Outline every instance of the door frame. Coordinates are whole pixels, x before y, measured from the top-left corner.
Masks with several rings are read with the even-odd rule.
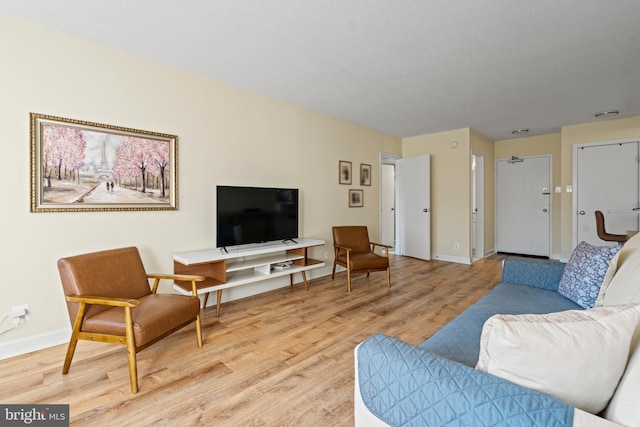
[[[379,180],[380,202],[380,207],[382,204],[382,164],[390,164],[397,168],[397,160],[401,159],[403,156],[384,152],[379,152]],[[395,244],[394,251],[400,246],[400,237],[398,232],[399,228],[399,221],[397,213],[398,199],[398,193],[397,170],[394,176],[394,203],[396,210],[394,225]],[[379,210],[379,220],[380,236],[382,236],[383,223],[381,207]]]
[[[572,191],[571,219],[572,241],[572,250],[577,246],[578,234],[577,230],[578,224],[577,218],[578,188],[578,181],[577,177],[578,165],[578,149],[583,147],[612,145],[637,142],[640,142],[640,138],[627,138],[623,139],[602,141],[574,144],[572,147],[572,186],[571,193]]]
[[[476,204],[476,229],[475,236],[471,236],[471,263],[485,257],[484,248],[484,224],[485,210],[484,195],[485,191],[484,186],[484,156],[482,153],[472,150],[472,162],[474,155],[476,159],[475,178],[475,186],[471,189],[473,198],[473,192],[475,192]],[[474,245],[476,250],[475,257],[473,253]],[[473,229],[473,224],[471,228]]]

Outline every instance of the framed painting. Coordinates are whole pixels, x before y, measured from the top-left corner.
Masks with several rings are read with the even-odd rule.
[[[371,165],[367,164],[361,164],[360,167],[360,185],[365,186],[371,186]]]
[[[39,114],[30,113],[31,161],[31,212],[119,211],[177,210],[177,136]]]
[[[349,192],[349,207],[363,207],[363,193],[364,191],[360,189],[350,189]]]
[[[352,181],[352,163],[348,161],[339,160],[339,184],[351,185]]]

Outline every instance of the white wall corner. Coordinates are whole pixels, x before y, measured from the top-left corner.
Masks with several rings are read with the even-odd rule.
[[[485,258],[495,254],[496,252],[495,248],[493,248],[484,252],[484,256]]]

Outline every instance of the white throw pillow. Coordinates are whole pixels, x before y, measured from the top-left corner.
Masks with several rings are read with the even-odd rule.
[[[640,426],[640,407],[639,403],[640,393],[640,328],[637,328],[632,345],[632,349],[626,369],[613,396],[603,414],[605,418],[625,426]]]
[[[596,306],[603,306],[634,303],[640,303],[640,232],[626,243],[611,262],[615,261],[615,266],[610,266],[612,272],[608,271],[601,287],[600,292],[596,301]]]
[[[629,355],[632,337],[640,321],[640,304],[630,304],[619,306],[601,307],[585,310],[574,310],[541,315],[494,315],[485,322],[481,338],[480,357],[476,368],[523,386],[552,395],[573,406],[594,414],[604,409],[613,394],[624,371]]]

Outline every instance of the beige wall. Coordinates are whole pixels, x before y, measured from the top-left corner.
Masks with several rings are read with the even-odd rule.
[[[5,276],[1,286],[0,316],[8,312],[11,306],[27,303],[31,304],[31,319],[23,327],[0,336],[0,358],[7,347],[26,346],[63,336],[69,326],[55,262],[61,256],[127,245],[137,245],[149,271],[172,271],[172,253],[215,247],[215,184],[298,187],[301,191],[301,235],[331,241],[330,226],[338,224],[367,224],[375,241],[379,238],[379,152],[407,156],[431,154],[432,214],[432,252],[450,260],[470,258],[470,157],[472,149],[485,155],[485,252],[494,248],[494,159],[552,153],[554,161],[554,185],[564,188],[561,196],[554,195],[553,250],[567,259],[571,252],[571,195],[563,191],[572,181],[572,150],[574,144],[640,137],[640,116],[629,118],[563,127],[561,134],[497,141],[494,149],[491,141],[469,128],[401,139],[107,48],[0,14],[0,125],[4,139],[3,220],[0,225],[4,243],[0,255]],[[171,212],[29,213],[29,111],[44,114],[179,135],[179,210]],[[354,186],[337,184],[337,161],[353,161]],[[364,188],[364,208],[347,208],[348,188]],[[360,162],[373,165],[372,187],[357,186]],[[245,291],[229,292],[225,298],[236,298],[265,288],[257,287]],[[332,256],[329,245],[312,251],[314,257]],[[462,244],[459,252],[452,249],[455,242]],[[458,141],[454,150],[449,143]]]
[[[431,162],[431,204],[432,210],[431,221],[431,248],[433,258],[459,262],[470,262],[472,249],[471,222],[471,206],[472,186],[471,177],[472,151],[484,156],[484,246],[481,250],[488,253],[494,249],[494,142],[472,129],[464,128],[456,130],[407,138],[403,138],[403,158],[424,154],[430,154]],[[454,243],[460,243],[460,250],[454,250]],[[452,142],[457,142],[455,148],[452,147]]]
[[[552,219],[552,257],[557,258],[561,258],[561,227],[562,195],[556,193],[553,189],[557,186],[561,186],[562,178],[561,170],[562,166],[561,133],[555,133],[546,135],[511,139],[498,141],[495,142],[495,159],[507,159],[513,156],[521,157],[545,155],[552,155],[552,172],[553,176],[552,189],[553,216]]]
[[[330,245],[313,251],[313,256],[324,258],[327,251],[331,262],[331,226],[339,224],[364,224],[370,227],[372,239],[379,239],[379,152],[401,154],[401,139],[165,66],[0,14],[0,127],[3,137],[3,220],[0,224],[3,243],[0,250],[3,274],[0,315],[7,313],[12,305],[31,304],[31,319],[23,327],[0,336],[0,357],[3,342],[16,346],[51,340],[52,333],[62,337],[69,326],[55,261],[62,256],[128,245],[139,246],[147,270],[172,272],[172,253],[215,247],[215,184],[297,187],[301,190],[301,236],[323,239]],[[29,213],[29,112],[178,135],[179,179],[179,210],[154,212]],[[348,208],[348,188],[358,188],[359,163],[372,164],[372,186],[364,188],[364,208]],[[354,168],[354,186],[338,185],[338,160],[352,160]]]
[[[565,191],[567,185],[573,185],[573,153],[574,145],[578,144],[619,140],[631,138],[640,138],[640,116],[630,117],[562,127],[561,134],[562,167],[561,178],[561,184],[563,188],[561,220],[562,234],[561,241],[563,258],[568,258],[573,250],[573,223],[575,210],[572,205],[572,194]]]
[[[469,259],[471,251],[470,244],[470,129],[466,128],[456,130],[407,138],[403,138],[402,145],[403,158],[429,153],[431,162],[431,206],[432,210],[431,221],[431,251],[434,258],[448,260],[460,258]],[[454,250],[454,243],[460,243],[460,250]],[[458,142],[455,148],[450,147],[453,141]]]

